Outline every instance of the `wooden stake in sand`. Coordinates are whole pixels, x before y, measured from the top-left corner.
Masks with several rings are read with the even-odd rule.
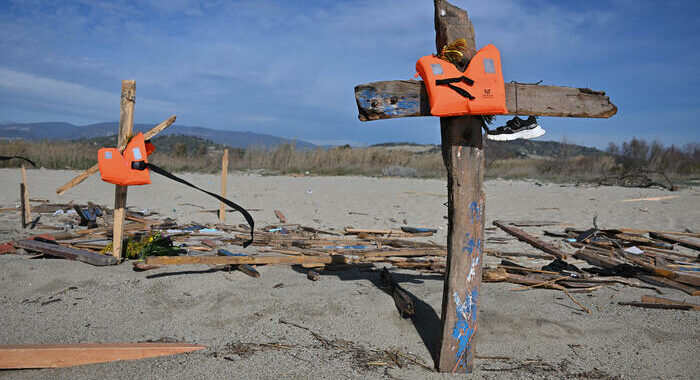
[[[446,275],[443,295],[441,329],[436,366],[441,372],[472,372],[475,349],[475,337],[478,331],[478,310],[482,260],[485,200],[482,188],[484,165],[484,155],[480,119],[472,116],[441,118],[442,152],[447,171],[448,199],[448,230]],[[505,86],[507,107],[511,115],[534,115],[607,118],[617,113],[617,108],[604,93],[587,89],[509,83]],[[390,118],[431,115],[425,84],[419,81],[391,81],[370,83],[354,87],[360,120],[365,121]],[[476,50],[474,30],[467,13],[444,0],[434,0],[434,12],[437,52],[460,38],[465,38],[467,47],[458,49],[464,58],[459,68],[463,69]]]
[[[22,186],[22,191],[21,200],[23,216],[23,228],[26,228],[27,224],[31,223],[31,212],[30,207],[28,186],[26,174],[26,170],[24,165],[21,166]]]
[[[221,195],[224,199],[226,196],[227,174],[228,170],[228,156],[229,150],[225,148],[222,159]],[[219,212],[219,218],[221,222],[225,222],[226,210],[226,205],[221,201]]]
[[[134,106],[135,102],[135,80],[123,80],[122,83],[120,113],[120,118],[118,136],[118,149],[124,150],[133,131]],[[115,185],[115,203],[113,215],[114,216],[113,233],[113,256],[120,261],[123,245],[123,228],[128,186]]]
[[[76,344],[38,344],[0,345],[0,369],[56,368],[124,360],[132,360],[190,352],[202,349],[207,347],[199,345],[180,343],[80,343]]]

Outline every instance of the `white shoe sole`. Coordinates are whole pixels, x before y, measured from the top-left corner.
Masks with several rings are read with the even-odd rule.
[[[498,135],[487,134],[487,138],[491,140],[500,141],[509,141],[519,139],[532,139],[537,138],[545,134],[547,132],[537,124],[536,127],[531,129],[523,130],[515,133],[509,134],[496,134]]]

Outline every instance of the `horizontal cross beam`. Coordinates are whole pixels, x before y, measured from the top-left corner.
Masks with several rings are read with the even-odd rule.
[[[510,115],[523,115],[590,118],[609,118],[617,113],[617,108],[602,91],[595,91],[585,88],[578,88],[512,83],[505,83],[506,105]],[[423,82],[414,80],[398,80],[390,81],[374,82],[355,86],[355,95],[359,113],[359,120],[364,121],[404,117],[425,116],[430,116],[430,109],[427,93]]]

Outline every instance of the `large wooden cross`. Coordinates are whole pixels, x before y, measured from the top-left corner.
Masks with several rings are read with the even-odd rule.
[[[440,118],[443,158],[447,171],[448,199],[448,229],[447,246],[448,250],[441,315],[441,332],[435,366],[442,372],[471,372],[475,350],[475,341],[478,329],[478,310],[484,236],[485,200],[482,186],[484,171],[484,157],[481,120],[472,116]],[[604,118],[613,116],[618,110],[604,93],[588,89],[509,83],[506,87],[506,104],[510,115],[523,115]],[[428,97],[423,82],[413,80],[376,82],[355,86],[355,93],[360,120],[365,121],[392,118],[418,116],[430,116]],[[474,30],[466,11],[456,7],[444,0],[434,0],[435,12],[436,46],[438,51],[448,44],[460,38],[466,39],[467,47],[462,50],[464,60],[459,68],[463,70],[476,51]]]

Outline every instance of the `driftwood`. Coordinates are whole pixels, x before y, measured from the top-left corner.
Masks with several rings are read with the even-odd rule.
[[[653,303],[639,302],[618,302],[619,305],[623,305],[641,307],[645,308],[666,309],[691,310],[694,309],[692,305],[678,304]]]
[[[650,232],[649,234],[651,237],[659,239],[676,244],[682,245],[682,246],[696,250],[700,250],[700,241],[696,240],[693,240],[667,234],[654,232]]]
[[[514,83],[505,83],[506,105],[510,115],[526,115],[568,117],[609,118],[617,113],[617,108],[602,91],[595,91],[585,88],[577,88]],[[362,84],[355,87],[355,96],[359,114],[358,118],[362,121],[367,121],[403,117],[430,116],[429,101],[423,81],[407,80],[396,80]]]
[[[662,171],[656,171],[641,167],[633,167],[619,175],[609,175],[595,181],[598,186],[605,185],[610,186],[637,187],[646,188],[656,186],[673,191],[677,190],[677,187],[672,183],[667,175]],[[666,183],[655,181],[649,176],[653,174],[661,175],[665,179]]]
[[[324,264],[347,263],[348,261],[344,255],[326,255],[324,256],[185,256],[175,257],[169,256],[147,257],[145,261],[146,265],[153,266],[176,265],[237,265],[241,264],[258,265],[283,265],[306,264]]]
[[[287,223],[287,219],[286,218],[282,212],[278,210],[274,210],[274,213],[277,218],[278,218],[279,222],[284,224]]]
[[[518,238],[518,239],[528,243],[529,244],[550,254],[556,258],[562,259],[566,259],[567,253],[557,248],[552,245],[541,240],[531,235],[520,229],[508,225],[504,222],[500,221],[494,221],[493,224],[503,230],[507,233]]]
[[[68,247],[64,247],[57,245],[33,240],[25,239],[14,242],[17,248],[22,248],[28,251],[36,252],[51,256],[64,258],[70,260],[79,261],[93,265],[100,266],[114,265],[117,264],[117,259],[111,256],[104,255],[90,251],[77,249]]]
[[[38,344],[0,345],[0,369],[56,368],[98,363],[102,363],[123,360],[132,360],[190,352],[207,348],[199,345],[180,343],[149,343],[89,343],[67,344]]]
[[[647,295],[643,295],[641,298],[641,302],[645,303],[649,303],[662,304],[671,305],[690,306],[694,310],[700,310],[700,305],[664,298]]]
[[[415,308],[414,307],[413,301],[403,288],[399,285],[391,275],[386,268],[383,268],[381,272],[381,276],[388,291],[394,300],[397,308],[402,318],[406,318],[413,317]]]

